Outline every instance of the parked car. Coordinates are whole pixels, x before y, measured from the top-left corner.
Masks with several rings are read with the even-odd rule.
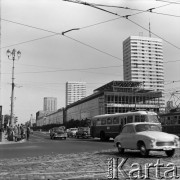
[[[143,156],[147,156],[149,155],[149,151],[165,151],[165,152],[168,157],[172,157],[174,155],[176,147],[177,148],[179,148],[180,143],[179,141],[179,137],[175,135],[166,133],[161,131],[161,129],[158,124],[154,123],[138,122],[140,123],[132,123],[126,124],[123,128],[121,132],[114,140],[115,145],[118,149],[119,153],[124,153],[124,150],[127,149],[140,150],[141,155]]]
[[[55,127],[51,129],[50,130],[50,139],[61,138],[62,139],[66,139],[67,137],[67,133],[64,126],[60,126],[62,127]]]
[[[80,138],[89,138],[90,136],[90,128],[88,127],[79,127],[76,133],[76,137],[78,138],[82,137]]]
[[[78,128],[70,128],[69,130],[68,128],[67,136],[70,137],[75,137],[76,135],[77,130],[78,132]]]

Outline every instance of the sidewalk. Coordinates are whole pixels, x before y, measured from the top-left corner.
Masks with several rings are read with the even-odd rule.
[[[0,141],[0,145],[3,144],[7,144],[20,143],[26,142],[26,140],[24,139],[21,140],[16,142],[14,141],[9,141],[8,142],[7,137],[3,131],[2,134],[2,141]]]

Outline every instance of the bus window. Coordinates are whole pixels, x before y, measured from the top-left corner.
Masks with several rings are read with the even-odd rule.
[[[124,124],[128,123],[127,122],[126,116],[124,119]]]
[[[112,119],[110,118],[107,119],[107,124],[112,124]]]
[[[119,120],[116,116],[113,120],[113,124],[119,124]]]
[[[96,125],[101,125],[101,120],[99,119],[96,120]]]
[[[133,119],[133,116],[128,116],[127,119],[127,123],[132,123]]]
[[[180,124],[180,117],[179,115],[178,124]]]
[[[167,124],[171,124],[170,119],[170,117],[167,117]]]
[[[122,127],[124,126],[124,118],[120,117],[119,116],[119,121]]]
[[[135,122],[140,122],[140,116],[137,116],[136,114],[135,118]]]
[[[174,124],[177,124],[178,122],[178,116],[174,116]]]
[[[141,122],[145,122],[145,118],[146,120],[145,116],[146,115],[141,115]]]
[[[106,119],[101,119],[101,125],[105,125],[106,123]]]

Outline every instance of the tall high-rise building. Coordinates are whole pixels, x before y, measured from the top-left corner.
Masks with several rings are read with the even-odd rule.
[[[152,89],[156,91],[161,91],[163,94],[164,90],[164,74],[163,61],[163,57],[162,40],[158,38],[147,37],[139,36],[130,36],[130,37],[123,41],[123,68],[124,80],[127,81],[139,81],[143,82],[144,89]],[[162,111],[163,110],[165,105],[164,98],[164,94],[160,101],[160,106]]]
[[[44,97],[44,109],[42,110],[47,111],[51,111],[49,112],[53,111],[56,111],[57,109],[57,98],[53,97]]]
[[[86,97],[86,83],[84,82],[66,82],[66,106],[83,98]]]

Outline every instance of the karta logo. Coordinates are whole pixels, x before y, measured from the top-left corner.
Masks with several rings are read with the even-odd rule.
[[[136,179],[160,179],[180,179],[180,177],[178,174],[178,168],[174,163],[170,163],[164,164],[160,162],[160,159],[157,159],[156,163],[145,163],[144,165],[137,163],[132,163],[132,164],[127,166],[125,165],[128,159],[129,158],[122,158],[120,161],[119,158],[110,158],[112,159],[108,159],[108,173],[107,175],[108,179],[131,179],[135,180]]]

